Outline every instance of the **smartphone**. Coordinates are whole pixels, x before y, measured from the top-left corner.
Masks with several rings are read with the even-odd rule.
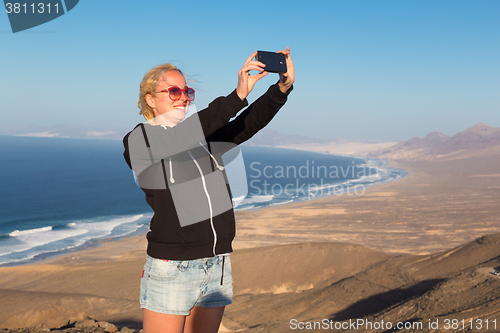
[[[287,72],[286,58],[284,54],[274,52],[262,51],[256,51],[258,52],[255,58],[256,60],[266,64],[265,71],[275,73],[283,72]]]

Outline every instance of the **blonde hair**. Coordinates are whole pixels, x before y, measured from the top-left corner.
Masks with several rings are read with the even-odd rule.
[[[183,74],[176,66],[167,63],[155,67],[151,69],[144,75],[143,79],[140,84],[140,91],[138,103],[138,107],[140,110],[139,114],[144,116],[147,121],[151,123],[155,116],[152,108],[148,104],[145,97],[149,94],[154,94],[158,86],[159,79],[162,78],[163,74],[170,71],[175,70],[182,74]]]

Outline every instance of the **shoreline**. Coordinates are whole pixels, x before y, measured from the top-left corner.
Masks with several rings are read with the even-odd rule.
[[[271,203],[265,206],[261,206],[238,209],[234,210],[236,214],[247,211],[254,212],[264,209],[285,206],[295,203],[306,202],[319,199],[344,195],[349,195],[349,191],[356,191],[361,187],[363,193],[370,187],[400,180],[407,176],[408,172],[401,168],[400,175],[396,178],[387,176],[387,179],[372,180],[372,183],[363,183],[363,177],[359,180],[346,180],[341,183],[317,188],[315,192],[306,197],[291,197],[289,201]],[[32,258],[9,262],[0,264],[0,267],[13,267],[34,264],[62,256],[68,255],[99,247],[106,242],[117,241],[138,235],[144,235],[148,232],[149,219],[147,223],[141,226],[135,231],[131,232],[130,235],[107,237],[87,241],[80,245],[74,247],[37,254]],[[376,169],[375,175],[379,175],[381,170],[388,168],[393,168],[388,161],[371,157],[346,155],[322,151],[306,150],[310,152],[361,159],[366,162],[358,166],[362,167]],[[140,215],[148,217],[153,213],[150,211],[141,213],[137,213],[129,215],[112,215],[113,218],[128,218]],[[287,147],[277,147],[281,149],[296,149]],[[335,192],[340,186],[340,194]],[[317,186],[314,184],[306,184],[312,186]],[[309,193],[307,186],[305,190]],[[105,217],[98,217],[101,219]]]
[[[284,219],[280,215],[293,219],[304,218],[309,221],[324,218],[328,216],[344,217],[350,213],[344,207],[348,202],[351,206],[362,205],[367,202],[373,202],[369,206],[383,206],[387,201],[395,198],[409,184],[415,187],[424,189],[432,186],[428,183],[436,180],[436,176],[420,168],[430,162],[407,162],[356,155],[342,155],[332,151],[318,150],[308,151],[373,160],[388,162],[381,167],[398,168],[404,170],[408,173],[398,179],[386,182],[373,184],[378,186],[367,186],[365,193],[359,196],[350,195],[346,193],[339,195],[335,194],[282,204],[273,205],[254,209],[236,211],[236,225],[237,234],[232,246],[234,250],[265,246],[322,241],[348,243],[365,246],[372,249],[395,254],[428,254],[450,249],[478,237],[489,234],[484,228],[480,228],[482,232],[467,233],[466,228],[461,231],[468,235],[457,240],[444,241],[438,236],[445,234],[453,234],[453,232],[429,231],[427,240],[410,249],[408,244],[386,243],[354,237],[355,230],[348,231],[342,230],[342,236],[334,237],[324,237],[329,233],[334,234],[335,230],[322,227],[322,233],[316,235],[312,232],[302,235],[285,236],[292,233],[284,228],[272,230],[268,227],[270,219]],[[142,243],[145,254],[147,243],[145,236],[147,231],[128,236],[113,238],[106,238],[91,244],[83,245],[83,249],[57,254],[46,259],[14,266],[21,266],[56,261],[61,257],[89,258],[94,257],[101,261],[106,260],[97,255],[103,249],[108,249],[109,244],[124,242],[132,238],[134,243]],[[405,238],[413,238],[400,230],[405,228],[398,226],[399,232],[388,230],[375,230],[388,238],[392,234],[397,234]],[[483,175],[470,175],[472,179],[490,180]],[[284,146],[278,148],[293,149],[304,149]],[[492,228],[493,232],[500,232],[500,228]],[[368,199],[360,203],[354,202],[364,198]],[[278,230],[284,230],[283,235],[279,234]],[[337,208],[321,209],[325,206]],[[390,230],[392,224],[386,223]],[[374,211],[362,211],[366,214]],[[260,219],[255,223],[250,220]],[[361,224],[352,229],[359,229]],[[359,219],[354,223],[362,223]],[[116,248],[124,248],[121,244]],[[318,224],[313,228],[320,228]]]
[[[259,208],[235,211],[237,234],[233,243],[233,250],[245,249],[259,247],[321,241],[345,243],[364,246],[371,249],[394,254],[428,254],[449,249],[461,244],[455,243],[445,244],[435,247],[434,251],[413,251],[393,246],[372,245],[344,238],[332,239],[325,239],[324,235],[313,235],[289,239],[285,237],[273,237],[274,232],[267,234],[270,230],[265,227],[258,228],[257,235],[263,235],[265,240],[256,240],[254,236],[249,236],[247,230],[253,228],[252,224],[248,225],[248,218],[253,219],[257,216],[262,217],[260,223],[266,225],[265,221],[270,217],[275,218],[278,213],[290,216],[307,217],[308,220],[321,217],[330,214],[334,216],[347,214],[344,209],[332,209],[324,211],[318,210],[309,206],[322,206],[335,199],[343,201],[357,198],[353,194],[344,193],[339,195],[334,194],[281,204],[272,205]],[[13,263],[0,265],[0,269],[4,267],[13,267],[43,264],[78,264],[94,262],[100,262],[118,260],[121,256],[115,252],[124,249],[137,252],[137,248],[129,248],[126,243],[140,244],[145,257],[147,244],[146,231],[127,236],[108,238],[82,245],[74,249],[54,254],[47,254],[48,258],[35,259],[31,262],[19,264]],[[420,171],[411,166],[394,160],[385,160],[371,157],[352,155],[342,155],[331,152],[309,150],[309,151],[335,155],[387,162],[382,167],[398,168],[408,172],[400,178],[370,185],[365,187],[366,193],[362,193],[361,197],[366,195],[384,198],[391,198],[395,194],[384,189],[386,185],[398,183]],[[305,150],[301,148],[286,147],[278,148]]]

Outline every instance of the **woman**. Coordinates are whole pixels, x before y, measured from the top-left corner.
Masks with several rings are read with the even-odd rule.
[[[148,241],[147,258],[142,277],[140,298],[145,333],[168,332],[217,332],[226,306],[232,302],[232,282],[229,255],[232,250],[231,243],[235,234],[235,221],[231,201],[230,191],[221,156],[231,148],[247,140],[269,123],[287,99],[295,79],[293,63],[288,49],[278,51],[286,56],[288,73],[280,73],[280,80],[237,117],[230,121],[243,108],[248,105],[246,98],[258,80],[267,75],[264,64],[253,60],[256,51],[247,59],[238,74],[237,88],[228,96],[215,99],[208,107],[184,119],[188,108],[195,96],[194,89],[187,87],[182,71],[169,64],[155,67],[146,74],[140,86],[139,106],[148,123],[140,124],[124,138],[125,158],[154,213],[147,236]],[[259,71],[254,76],[249,73],[253,70]]]

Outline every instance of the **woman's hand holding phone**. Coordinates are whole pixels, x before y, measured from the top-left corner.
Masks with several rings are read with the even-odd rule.
[[[264,69],[265,65],[261,62],[252,60],[258,52],[256,50],[245,62],[245,63],[238,73],[238,82],[236,90],[237,95],[239,96],[241,100],[245,100],[245,99],[252,90],[256,82],[268,74]],[[250,75],[250,70],[256,70],[260,72],[255,75]]]
[[[259,61],[252,60],[257,54],[256,50],[245,62],[245,63],[238,73],[238,82],[236,91],[241,100],[244,100],[253,89],[256,82],[268,74],[265,70],[265,64]],[[290,49],[288,46],[286,50],[281,50],[277,52],[285,55],[287,71],[286,73],[280,72],[279,74],[280,78],[279,83],[280,90],[284,93],[288,91],[295,81],[295,77],[294,66],[290,56]],[[250,70],[256,70],[260,72],[255,75],[250,75]]]

